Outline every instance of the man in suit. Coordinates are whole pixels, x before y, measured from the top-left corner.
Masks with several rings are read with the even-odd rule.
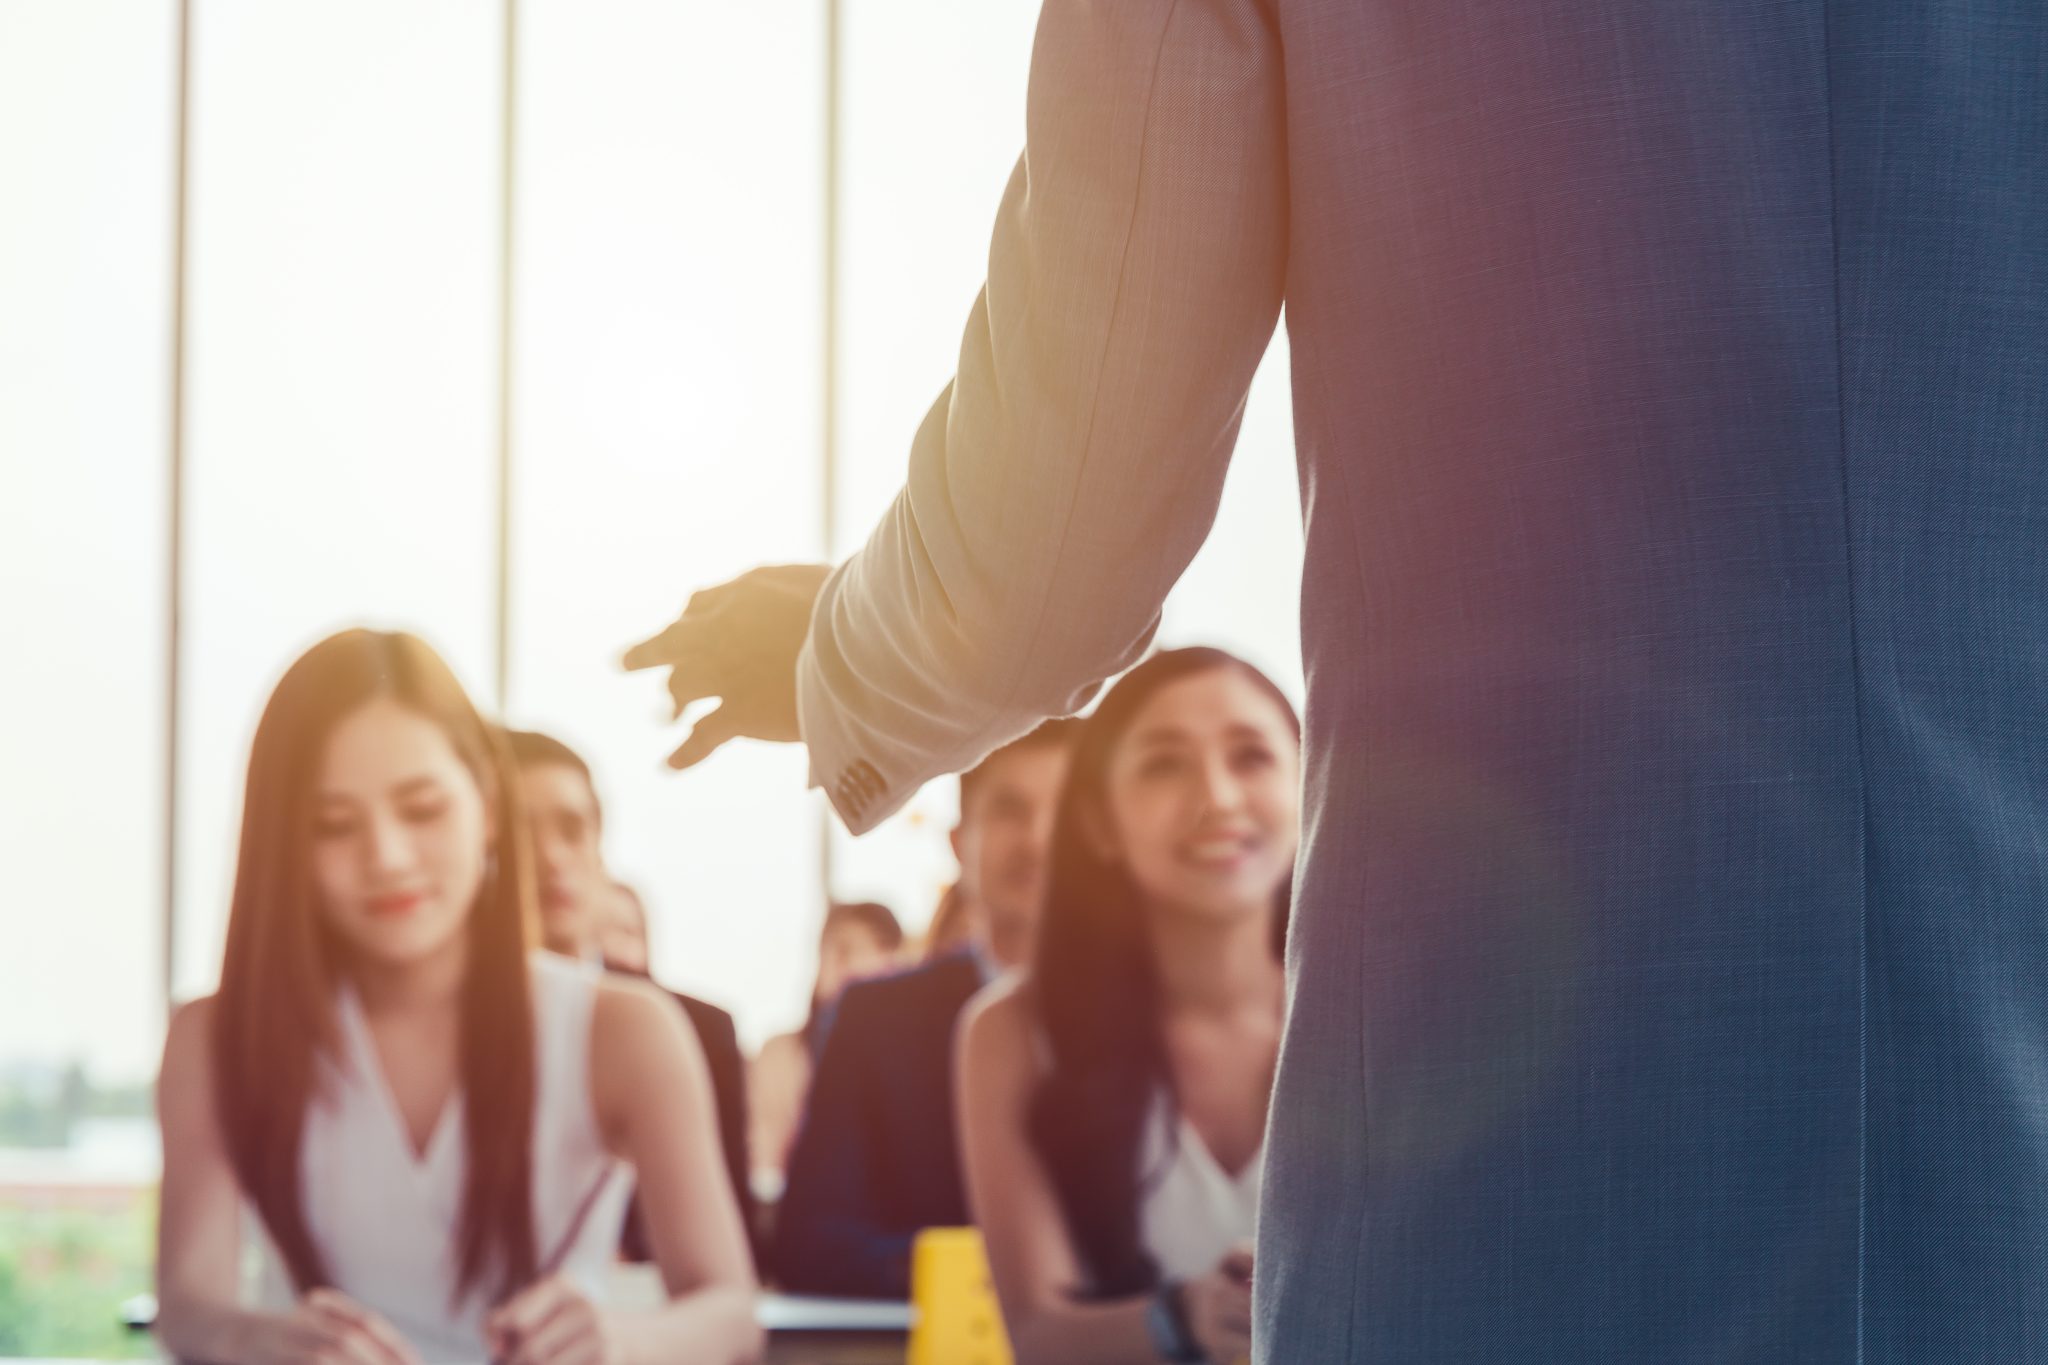
[[[1059,792],[1064,778],[1074,723],[1054,721],[996,751],[960,778],[960,821],[951,836],[970,948],[906,972],[849,986],[841,996],[819,1058],[776,1220],[774,1263],[782,1286],[796,1292],[887,1298],[908,1295],[910,1247],[920,1229],[969,1223],[953,1119],[952,1038],[958,1013],[995,973],[1025,963],[1033,938]]]
[[[1034,50],[1027,138],[952,384],[914,442],[907,488],[860,552],[837,571],[767,569],[705,594],[632,662],[670,664],[677,698],[723,697],[674,760],[686,765],[734,734],[797,739],[850,828],[867,829],[925,780],[1080,700],[1144,649],[1163,597],[1207,531],[1249,377],[1286,300],[1305,511],[1306,812],[1290,957],[1293,1002],[1273,1104],[1256,1282],[1258,1352],[1279,1362],[2040,1361],[2048,1358],[2048,598],[2048,13],[2036,0],[1339,4],[1318,0],[1048,0]]]
[[[509,731],[507,736],[519,773],[533,839],[544,945],[551,951],[586,961],[603,962],[601,942],[621,890],[607,872],[602,853],[602,809],[588,764],[564,742],[536,731]],[[670,991],[696,1030],[710,1073],[722,1146],[734,1194],[758,1262],[758,1217],[748,1176],[744,1064],[731,1014],[713,1004],[680,992]],[[650,1259],[635,1205],[629,1219],[624,1249],[636,1259]]]

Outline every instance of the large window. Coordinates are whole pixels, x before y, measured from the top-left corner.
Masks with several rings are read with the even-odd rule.
[[[823,10],[774,5],[587,4],[548,0],[523,10],[516,256],[510,718],[558,734],[591,760],[605,802],[609,858],[649,904],[656,975],[733,1008],[750,1041],[800,1012],[811,970],[807,949],[820,908],[820,798],[805,791],[800,753],[740,743],[684,776],[662,764],[680,738],[658,677],[619,672],[623,648],[671,621],[691,592],[761,562],[813,560],[821,553]]]
[[[0,1081],[35,1088],[38,1076],[78,1060],[111,1077],[142,1076],[154,1067],[160,1020],[166,601],[164,585],[171,295],[173,32],[171,9],[112,0],[9,0],[0,6],[0,597],[6,608],[0,673],[0,857],[9,885],[0,910]]]
[[[267,0],[213,0],[198,7],[192,32],[184,635],[181,677],[177,995],[207,991],[217,977],[249,745],[263,701],[286,666],[313,641],[352,623],[412,628],[442,652],[480,701],[488,703],[495,659],[497,306],[500,25],[496,7],[355,0],[346,5],[278,5]]]
[[[523,0],[509,84],[504,3],[194,1],[181,159],[178,4],[0,0],[0,574],[8,606],[0,822],[11,879],[0,963],[0,1078],[53,1076],[75,1061],[98,1084],[147,1081],[162,1034],[166,904],[176,925],[170,995],[209,990],[217,975],[249,742],[264,698],[292,657],[327,632],[355,622],[417,629],[447,656],[482,703],[579,746],[598,770],[613,864],[651,903],[657,973],[731,1006],[750,1042],[801,1018],[826,893],[886,899],[916,928],[950,877],[954,783],[937,782],[885,829],[859,842],[830,831],[797,752],[741,744],[681,778],[660,766],[676,739],[657,681],[618,672],[618,652],[671,618],[690,592],[760,561],[812,559],[856,546],[900,482],[912,432],[951,372],[1000,195],[1019,151],[1036,0],[840,0],[838,108],[828,110],[828,7]],[[1163,641],[1237,647],[1299,692],[1293,601],[1300,553],[1281,348],[1258,380],[1217,533],[1168,607]],[[826,194],[837,146],[836,499],[825,515]],[[184,383],[173,385],[173,300],[183,280]],[[187,198],[185,270],[175,269],[181,165]],[[183,608],[172,672],[171,586]]]
[[[0,908],[0,1354],[117,1353],[123,1344],[110,1306],[146,1283],[147,1206],[140,1191],[155,1165],[146,1095],[131,1083],[152,1073],[161,1034],[166,758],[167,519],[172,291],[174,32],[170,7],[113,0],[5,0],[0,8],[0,610],[0,858],[8,883]],[[126,1193],[80,1191],[84,1176],[128,1186]]]
[[[1026,86],[1038,0],[846,0],[844,30],[842,375],[838,522],[842,552],[856,547],[901,485],[912,433],[953,372],[963,327],[984,277],[995,211],[1024,143]],[[1267,670],[1297,699],[1301,691],[1297,593],[1302,549],[1293,459],[1284,340],[1278,341],[1257,379],[1215,533],[1168,603],[1159,639],[1162,645],[1205,643],[1233,649]],[[857,841],[833,828],[833,882],[841,896],[882,899],[914,926],[924,924],[954,869],[942,834],[957,817],[956,783],[935,782],[896,817]]]

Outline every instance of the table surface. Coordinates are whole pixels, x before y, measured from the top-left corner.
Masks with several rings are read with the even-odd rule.
[[[914,1312],[908,1303],[893,1301],[842,1299],[763,1293],[756,1300],[756,1317],[768,1339],[766,1365],[902,1365]],[[122,1306],[132,1326],[144,1331],[154,1316],[154,1302],[145,1297]],[[55,1361],[3,1357],[13,1365],[60,1365]],[[73,1359],[63,1365],[94,1365]]]

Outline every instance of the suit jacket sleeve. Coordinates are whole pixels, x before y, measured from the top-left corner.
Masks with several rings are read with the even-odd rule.
[[[923,423],[912,447],[907,484],[861,551],[835,572],[820,595],[797,669],[799,714],[812,774],[855,833],[877,824],[929,778],[967,766],[1048,715],[1078,710],[1103,679],[1137,661],[1157,627],[1161,603],[1211,526],[1250,380],[1278,317],[1287,263],[1287,193],[1280,52],[1265,0],[1047,0],[1033,52],[1025,150],[998,213],[986,284],[969,318],[954,380]]]

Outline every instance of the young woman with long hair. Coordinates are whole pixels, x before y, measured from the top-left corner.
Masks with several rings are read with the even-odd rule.
[[[536,952],[533,877],[518,794],[501,741],[433,650],[411,635],[352,630],[321,642],[291,666],[271,697],[254,739],[220,990],[179,1009],[169,1030],[158,1092],[165,1153],[158,1259],[159,1341],[171,1355],[225,1363],[322,1360],[381,1365],[484,1356],[525,1365],[680,1358],[736,1363],[758,1353],[747,1251],[720,1160],[703,1057],[672,1003],[651,988]],[[668,1295],[664,1305],[636,1315],[602,1307],[602,1283],[636,1177]],[[273,1264],[256,1306],[244,1306],[239,1271],[245,1208],[253,1212]]]
[[[1017,1356],[1024,1365],[1128,1365],[1165,1360],[1234,1362],[1249,1352],[1251,1251],[1265,1117],[1282,1024],[1284,985],[1280,954],[1299,832],[1300,723],[1283,693],[1253,667],[1217,649],[1184,649],[1157,654],[1117,682],[1082,728],[1060,803],[1037,949],[1026,974],[991,986],[971,1010],[958,1039],[958,1099],[968,1186]]]

